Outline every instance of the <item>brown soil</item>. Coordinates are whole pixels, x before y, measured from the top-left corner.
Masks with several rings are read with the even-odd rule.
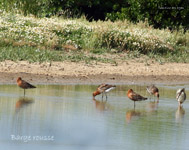
[[[73,62],[53,62],[52,64],[48,63],[41,63],[43,64],[35,63],[30,63],[25,61],[15,62],[9,61],[5,61],[0,63],[0,84],[9,83],[15,83],[18,76],[22,77],[23,79],[36,84],[96,84],[103,83],[126,84],[185,84],[189,84],[189,64],[179,63],[169,63],[161,65],[157,63],[154,63],[148,66],[143,63],[129,62],[131,63],[124,62],[120,63],[116,66],[111,64],[97,63],[99,64],[89,64],[78,62],[77,63]]]

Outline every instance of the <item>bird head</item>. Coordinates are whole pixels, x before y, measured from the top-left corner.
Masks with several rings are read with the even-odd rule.
[[[129,88],[128,93],[132,93],[133,91],[134,90],[130,89]]]
[[[182,92],[185,92],[185,88],[180,89],[182,88],[178,89],[176,93],[180,95]]]
[[[183,88],[182,87],[181,92],[185,92],[185,88]]]
[[[23,79],[20,77],[18,77],[17,80],[17,82]]]
[[[95,96],[101,94],[98,90],[94,92],[93,93],[93,99],[95,99]]]

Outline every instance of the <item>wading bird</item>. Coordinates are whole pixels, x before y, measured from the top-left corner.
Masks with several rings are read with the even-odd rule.
[[[153,95],[157,97],[157,101],[159,101],[159,89],[154,85],[150,85],[149,87],[148,85],[146,89],[150,95]]]
[[[107,99],[107,93],[109,92],[117,86],[113,85],[105,84],[100,84],[102,85],[99,85],[97,89],[95,89],[97,90],[93,92],[93,99],[95,99],[95,96],[101,94],[102,94],[102,100],[105,93],[106,97],[106,101]]]
[[[128,98],[132,100],[133,102],[134,100],[134,109],[135,107],[135,101],[139,101],[146,100],[148,99],[136,93],[131,89],[129,89],[127,93]]]
[[[19,77],[18,76],[17,83],[17,84],[19,87],[24,89],[24,97],[25,95],[25,89],[27,89],[36,88],[36,87],[27,82],[21,79],[23,78]]]
[[[176,98],[179,104],[179,106],[181,106],[182,102],[183,104],[186,99],[186,97],[185,88],[181,88],[183,89],[178,89],[176,93]]]

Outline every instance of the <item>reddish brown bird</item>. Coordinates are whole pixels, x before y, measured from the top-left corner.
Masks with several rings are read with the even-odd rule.
[[[27,82],[21,79],[23,78],[19,77],[18,77],[17,81],[17,85],[22,88],[24,89],[24,97],[25,95],[25,89],[27,89],[36,88],[36,87]]]
[[[129,89],[127,93],[128,98],[132,100],[133,102],[134,100],[134,109],[135,107],[135,101],[139,101],[146,100],[148,99],[136,93],[131,89]]]
[[[107,93],[109,92],[117,86],[113,85],[105,84],[100,84],[102,85],[99,85],[97,89],[95,89],[97,90],[93,92],[93,99],[95,99],[95,95],[96,96],[102,93],[102,100],[105,93],[106,97],[107,100]]]
[[[147,88],[146,88],[149,94],[152,95],[156,96],[157,97],[157,101],[159,101],[159,89],[154,85],[149,85],[151,86],[147,86]]]

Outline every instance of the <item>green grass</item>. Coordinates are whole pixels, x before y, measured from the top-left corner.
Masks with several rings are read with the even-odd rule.
[[[67,52],[59,51],[45,50],[41,50],[37,48],[33,47],[25,46],[21,47],[5,46],[0,46],[0,61],[8,60],[17,61],[28,61],[32,63],[33,62],[38,62],[42,63],[43,62],[60,61],[64,61],[81,62],[81,61],[87,63],[97,62],[108,63],[115,63],[115,61],[113,59],[109,58],[104,58],[98,57],[92,54],[88,55],[85,53],[81,51],[77,52],[71,52],[73,51]]]
[[[140,52],[138,51],[133,51],[128,53],[124,53],[123,56],[120,56],[121,53],[108,52],[101,50],[98,54],[98,50],[94,53],[83,51],[82,50],[78,51],[63,51],[45,50],[41,50],[38,48],[26,46],[19,47],[15,47],[10,45],[1,45],[0,48],[0,61],[8,60],[17,61],[28,61],[32,63],[33,62],[38,62],[42,63],[42,62],[63,61],[79,62],[92,63],[99,63],[97,62],[106,63],[110,63],[114,65],[119,65],[116,63],[130,60],[134,60],[137,62],[143,62],[147,64],[145,65],[149,65],[151,64],[147,62],[153,60],[160,63],[161,64],[163,64],[167,62],[176,62],[189,63],[189,52],[185,51],[179,51],[169,52],[164,55],[150,53],[146,55],[138,53]]]
[[[181,51],[177,50],[172,52],[167,52],[167,53],[163,55],[157,54],[153,54],[153,53],[148,55],[149,57],[155,60],[160,63],[160,64],[164,62],[164,63],[167,62],[173,62],[180,63],[178,62],[183,63],[189,63],[189,51]]]

